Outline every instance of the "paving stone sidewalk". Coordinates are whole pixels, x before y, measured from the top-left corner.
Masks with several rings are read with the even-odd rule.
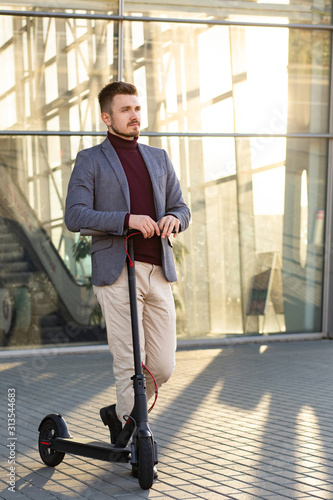
[[[44,415],[58,411],[64,415],[71,433],[76,437],[85,436],[108,441],[108,432],[99,419],[99,408],[116,400],[110,355],[106,352],[46,356],[42,354],[0,360],[1,386],[0,499],[62,500],[79,499],[105,500],[110,499],[133,500],[141,498],[158,499],[226,499],[245,500],[268,499],[333,499],[333,400],[332,395],[333,341],[322,341],[271,343],[266,346],[254,345],[230,346],[212,349],[186,350],[177,352],[177,368],[170,382],[161,388],[157,405],[150,415],[150,424],[159,448],[159,478],[149,491],[142,490],[136,479],[132,478],[129,464],[116,464],[67,455],[62,463],[54,468],[47,467],[41,462],[37,448],[38,426]],[[7,391],[13,387],[16,393],[15,458],[15,493],[9,490],[7,481],[10,473],[7,420]]]

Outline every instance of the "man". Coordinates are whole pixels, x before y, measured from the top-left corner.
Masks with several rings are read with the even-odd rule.
[[[164,150],[137,143],[140,132],[141,109],[138,99],[138,92],[134,85],[123,82],[113,82],[102,89],[99,95],[102,119],[108,130],[107,138],[101,144],[82,151],[78,154],[69,185],[66,203],[65,222],[70,231],[76,232],[83,228],[99,230],[109,234],[105,236],[93,236],[91,252],[92,260],[92,281],[94,292],[101,307],[106,324],[109,347],[113,358],[113,369],[116,383],[117,403],[101,409],[100,413],[104,424],[109,426],[113,444],[121,431],[125,416],[131,414],[134,398],[131,377],[134,371],[130,319],[129,300],[124,236],[129,228],[138,230],[142,234],[134,237],[134,248],[142,361],[155,377],[158,387],[170,378],[175,366],[176,334],[175,310],[170,283],[177,279],[169,236],[174,232],[174,237],[189,226],[190,212],[183,199],[179,182],[167,154]],[[152,379],[147,377],[147,399],[153,396],[155,389]]]

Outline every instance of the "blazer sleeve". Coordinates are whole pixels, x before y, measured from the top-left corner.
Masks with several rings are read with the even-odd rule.
[[[73,232],[78,232],[83,228],[93,229],[106,232],[110,234],[119,235],[124,235],[124,222],[127,211],[121,211],[117,212],[99,211],[94,209],[95,177],[96,179],[94,163],[92,156],[87,149],[78,153],[73,171],[69,182],[65,210],[65,223],[68,229]]]
[[[191,217],[191,213],[184,200],[181,189],[180,184],[168,154],[164,151],[167,170],[166,200],[166,211],[165,215],[172,215],[178,218],[180,222],[180,231],[183,231],[187,229],[189,225]]]

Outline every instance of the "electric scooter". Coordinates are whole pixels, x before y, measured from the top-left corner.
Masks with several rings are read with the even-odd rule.
[[[137,304],[133,242],[131,237],[134,231],[128,233],[125,242],[125,249],[127,244],[127,262],[133,347],[134,365],[133,385],[134,389],[134,407],[114,445],[87,439],[74,439],[71,435],[65,420],[61,414],[55,413],[48,414],[41,422],[39,426],[39,439],[38,443],[40,456],[43,462],[48,466],[54,467],[61,463],[66,453],[111,462],[128,462],[137,466],[139,486],[143,489],[150,489],[154,479],[154,465],[158,463],[157,444],[148,425],[148,416],[145,379],[142,369]],[[81,231],[81,235],[105,235],[105,233],[86,229]],[[132,436],[131,445],[129,443]]]

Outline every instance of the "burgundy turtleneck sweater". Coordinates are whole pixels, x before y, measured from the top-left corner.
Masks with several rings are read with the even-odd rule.
[[[128,182],[130,195],[130,213],[137,215],[148,215],[156,222],[156,215],[154,203],[152,183],[147,168],[139,151],[137,142],[138,138],[131,140],[124,139],[108,132],[108,137],[118,156],[123,168]],[[161,243],[160,238],[155,235],[151,239],[146,239],[141,235],[136,235],[134,238],[134,254],[135,260],[161,266],[162,265],[161,256]],[[128,227],[129,214],[126,215],[125,222],[125,227]]]

